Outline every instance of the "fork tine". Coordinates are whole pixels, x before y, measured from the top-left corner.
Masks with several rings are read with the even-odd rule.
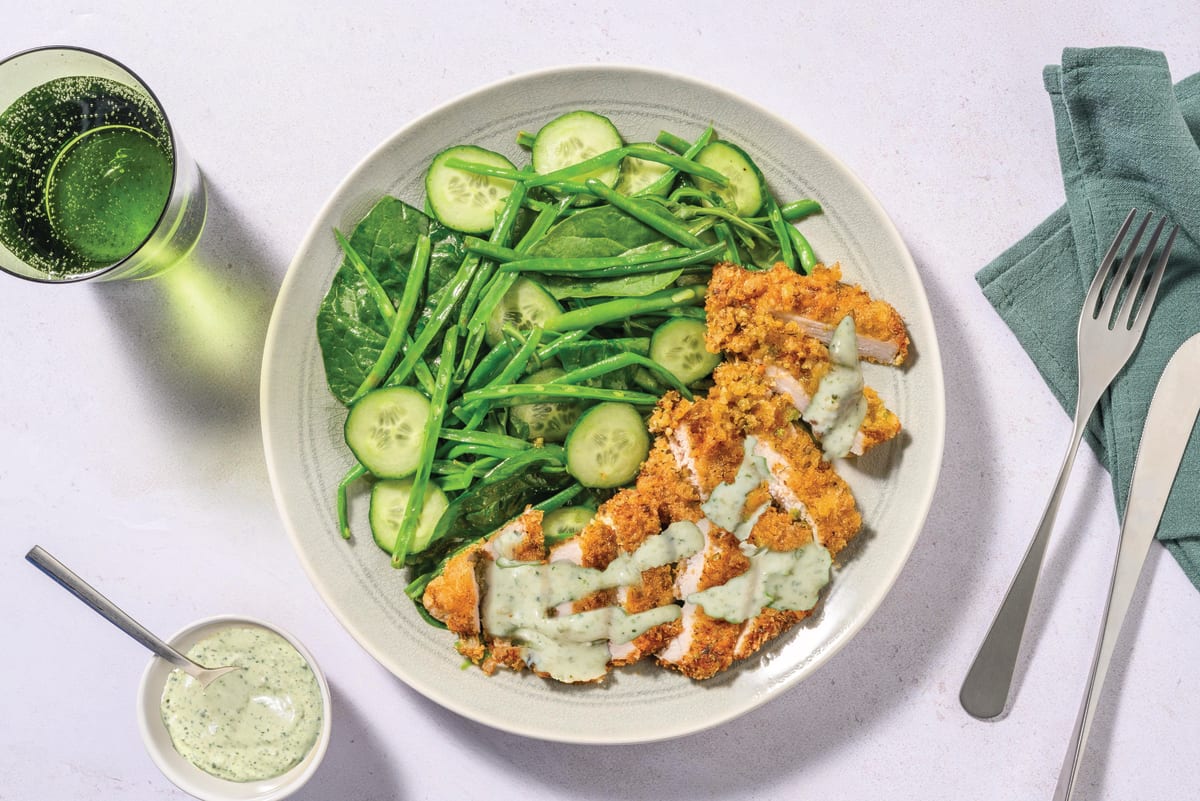
[[[1088,310],[1094,318],[1098,305],[1099,297],[1111,267],[1119,249],[1120,244],[1127,232],[1137,212],[1135,207],[1128,214],[1113,240],[1100,265],[1086,295],[1083,308]]]
[[[1176,224],[1172,229],[1159,259],[1150,277],[1148,286],[1144,296],[1138,308],[1138,316],[1134,321],[1133,328],[1140,334],[1144,329],[1161,283],[1179,228]]]
[[[1136,254],[1136,250],[1143,234],[1153,214],[1147,212],[1127,248],[1126,253],[1115,276],[1110,284],[1102,305],[1097,316],[1107,325],[1111,327],[1111,321],[1113,310],[1129,272],[1130,266]]]
[[[1159,221],[1144,249],[1143,254],[1139,262],[1121,307],[1117,311],[1116,325],[1125,329],[1129,329],[1135,310],[1140,310],[1144,304],[1137,302],[1149,264],[1152,258],[1161,233],[1167,221],[1165,214]]]

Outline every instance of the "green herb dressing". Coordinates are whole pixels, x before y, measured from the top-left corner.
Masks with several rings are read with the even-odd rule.
[[[687,601],[702,606],[707,615],[734,623],[740,623],[759,614],[764,607],[793,611],[811,609],[817,602],[818,593],[828,583],[831,564],[830,553],[824,548],[814,542],[797,549],[786,551],[757,550],[750,555],[750,568],[744,573],[720,585],[690,595]]]
[[[743,442],[744,455],[743,460],[732,482],[723,482],[715,487],[706,501],[701,505],[701,509],[709,520],[721,527],[738,535],[740,539],[745,540],[752,525],[738,531],[743,520],[745,503],[749,493],[771,478],[771,472],[765,459],[753,453],[758,442],[754,436],[747,436]],[[762,509],[750,518],[756,521]]]
[[[181,670],[174,670],[167,678],[161,700],[161,715],[176,751],[201,770],[224,779],[241,782],[262,780],[280,775],[299,763],[316,743],[321,730],[324,711],[320,688],[307,662],[291,644],[275,633],[258,627],[235,627],[222,630],[196,643],[186,655],[204,666],[238,665],[244,669],[227,674],[205,688]]]
[[[816,435],[820,437],[824,454],[829,459],[845,457],[850,451],[867,412],[867,402],[863,394],[865,384],[858,358],[857,337],[852,316],[846,316],[839,323],[833,333],[829,348],[832,365],[830,370],[821,380],[803,416]]]
[[[609,644],[626,644],[651,628],[678,618],[681,610],[673,604],[630,615],[618,607],[607,607],[580,613],[552,616],[551,610],[558,605],[581,599],[598,590],[639,584],[642,571],[674,562],[700,551],[705,539],[695,524],[683,520],[648,538],[635,552],[619,555],[604,571],[559,561],[546,564],[513,561],[508,555],[514,545],[515,530],[504,531],[494,544],[497,558],[489,562],[485,576],[486,592],[482,607],[484,629],[492,636],[512,639],[526,647],[526,662],[560,681],[573,682],[593,680],[604,676],[610,656]]]

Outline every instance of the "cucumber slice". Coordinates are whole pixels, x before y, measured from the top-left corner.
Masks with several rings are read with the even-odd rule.
[[[608,118],[590,111],[573,111],[562,115],[543,126],[536,136],[531,153],[533,168],[540,174],[552,172],[575,164],[605,152],[621,147],[623,143],[619,132]],[[610,187],[616,186],[620,173],[620,164],[615,164],[575,178],[579,183],[589,178],[595,178]]]
[[[542,526],[544,537],[547,542],[557,542],[568,538],[577,534],[592,521],[595,515],[595,510],[584,506],[566,506],[546,513],[543,519]]]
[[[704,191],[716,193],[742,217],[755,215],[762,208],[766,191],[762,174],[747,154],[735,145],[720,139],[709,144],[697,154],[696,161],[717,171],[729,179],[729,185],[723,188],[705,179],[696,178],[696,186]]]
[[[541,327],[549,318],[562,313],[562,309],[553,296],[537,283],[523,276],[516,279],[492,312],[487,323],[485,333],[485,341],[494,348],[503,338],[502,330],[505,325],[511,325],[520,330],[527,330],[536,327]]]
[[[650,439],[642,417],[632,405],[618,402],[604,402],[593,407],[583,414],[568,436],[565,444],[568,472],[584,486],[599,488],[617,487],[632,481],[649,453]]]
[[[710,374],[720,361],[720,355],[709,352],[705,347],[706,325],[703,321],[687,318],[674,318],[660,325],[652,334],[649,355],[652,360],[666,368],[685,384],[690,384]]]
[[[562,402],[543,402],[515,405],[509,409],[508,424],[512,435],[530,441],[541,439],[546,442],[562,442],[575,424],[583,411],[583,405],[577,402],[566,401]],[[521,380],[521,383],[547,383],[565,374],[562,368],[547,368],[535,372]]]
[[[421,444],[425,437],[431,413],[431,402],[418,390],[408,387],[391,387],[371,391],[353,405],[347,417],[344,433],[346,442],[360,463],[377,478],[402,479],[416,471],[419,461]]]
[[[627,196],[631,196],[652,184],[672,169],[667,165],[630,156],[626,156],[621,162],[619,178],[614,188],[619,193]],[[655,143],[643,143],[641,146],[655,149],[667,153],[665,149]],[[654,193],[660,196],[665,196],[671,187],[665,184],[660,190]]]
[[[512,181],[474,174],[445,164],[451,157],[498,168],[516,170],[515,166],[503,155],[474,146],[460,145],[441,152],[433,159],[426,176],[425,185],[427,197],[434,213],[446,226],[465,233],[479,234],[489,232],[494,228],[497,213],[502,209],[514,184]]]
[[[374,483],[371,494],[369,520],[373,538],[378,546],[389,554],[393,552],[404,513],[412,494],[413,479],[397,480],[384,480]],[[417,553],[428,547],[439,520],[449,505],[446,495],[436,484],[430,482],[426,485],[423,504],[416,531],[409,549],[409,554]]]

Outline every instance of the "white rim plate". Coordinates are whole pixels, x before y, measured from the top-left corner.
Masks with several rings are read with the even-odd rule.
[[[913,261],[890,220],[865,187],[833,155],[785,121],[735,95],[689,78],[640,68],[599,66],[564,68],[520,76],[471,93],[421,117],[385,141],[351,172],[317,217],[286,275],[270,322],[262,371],[261,410],[266,458],[276,502],[299,557],[319,593],[352,636],[392,673],[432,700],[476,721],[523,735],[565,742],[622,743],[654,741],[702,730],[738,716],[794,686],[834,654],[866,623],[898,576],[922,528],[937,481],[944,437],[944,389],[938,345],[926,296]],[[369,537],[364,498],[352,501],[353,542],[339,538],[334,502],[337,483],[354,462],[341,437],[345,411],[328,391],[315,330],[315,314],[341,259],[331,228],[350,229],[384,193],[421,206],[425,168],[437,152],[456,143],[477,144],[522,160],[514,139],[517,130],[535,130],[560,113],[585,108],[609,115],[628,141],[651,141],[662,128],[692,139],[712,121],[721,136],[742,145],[758,164],[781,201],[809,197],[821,202],[826,212],[801,224],[821,259],[842,264],[845,277],[895,305],[905,317],[914,345],[910,362],[903,370],[867,365],[867,378],[906,425],[901,438],[839,469],[856,493],[865,529],[843,559],[814,616],[746,662],[702,685],[648,664],[622,669],[601,686],[566,687],[528,675],[461,670],[452,635],[424,624],[402,592],[406,573],[394,570]]]

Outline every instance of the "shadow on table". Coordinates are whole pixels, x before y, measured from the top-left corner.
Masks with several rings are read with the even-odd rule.
[[[358,801],[400,801],[406,796],[393,769],[398,762],[392,752],[396,746],[393,742],[390,747],[379,741],[366,720],[352,704],[350,695],[340,693],[335,683],[331,682],[334,709],[333,734],[329,748],[321,765],[305,787],[292,797],[297,801]]]
[[[1129,665],[1134,644],[1145,617],[1148,585],[1157,571],[1160,560],[1171,559],[1161,545],[1152,545],[1147,561],[1134,594],[1119,638],[1113,651],[1110,666],[1082,760],[1075,790],[1071,798],[1075,801],[1100,801],[1114,796],[1106,784],[1111,766],[1125,772],[1135,772],[1139,769],[1128,760],[1121,760],[1114,750],[1117,703],[1129,678]],[[1074,717],[1082,701],[1083,686],[1081,682],[1078,686],[1079,698],[1070,698],[1065,702],[1072,712],[1070,725],[1074,724]],[[1073,669],[1082,677],[1087,668],[1085,664],[1092,656],[1090,650]],[[1068,728],[1061,733],[1062,754],[1056,754],[1057,759],[1064,757],[1070,733]],[[1099,637],[1100,623],[1098,616],[1094,623],[1095,635]]]
[[[865,628],[814,675],[778,699],[720,727],[677,740],[633,746],[593,747],[540,742],[499,732],[428,704],[432,714],[466,743],[466,749],[521,782],[545,784],[555,794],[574,797],[713,799],[769,795],[772,787],[791,787],[809,771],[834,760],[856,741],[872,740],[877,721],[896,715],[905,705],[930,702],[927,687],[939,674],[960,677],[967,665],[947,666],[944,652],[979,582],[981,542],[995,532],[1000,488],[987,485],[984,479],[997,430],[988,416],[980,375],[983,368],[968,347],[962,310],[935,283],[927,287],[937,322],[947,380],[947,446],[938,487],[926,526],[896,586]],[[947,680],[937,682],[938,717],[959,714],[956,683],[950,688]],[[931,753],[930,771],[942,770]],[[880,762],[873,770],[887,770]]]
[[[259,374],[267,325],[282,270],[263,262],[262,248],[217,187],[208,186],[209,209],[205,230],[193,254],[157,278],[96,285],[114,327],[125,338],[130,359],[149,383],[156,384],[170,408],[163,411],[207,432],[257,436]]]

